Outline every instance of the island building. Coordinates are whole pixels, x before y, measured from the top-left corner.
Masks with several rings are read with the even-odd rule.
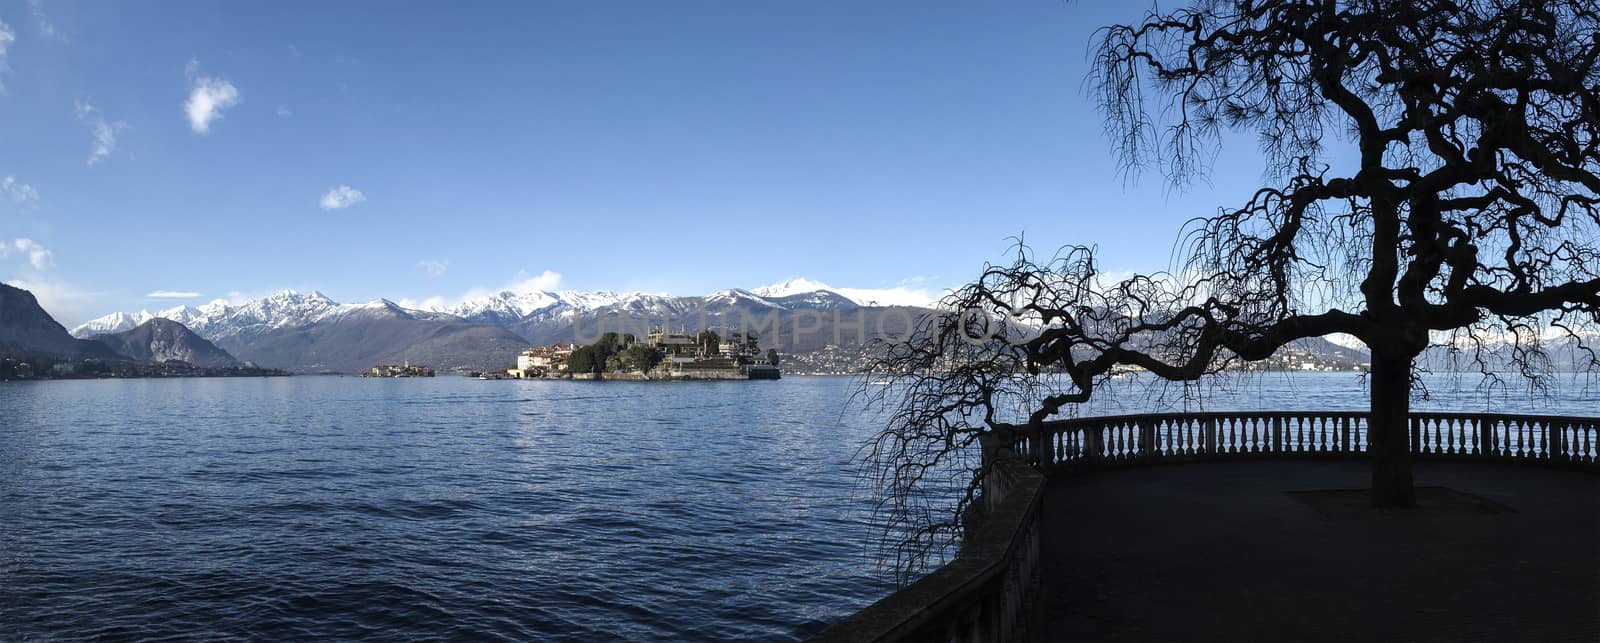
[[[380,365],[374,366],[367,372],[361,375],[365,377],[390,377],[394,378],[413,377],[434,377],[434,372],[430,367],[418,365],[410,365],[408,361],[400,365]]]
[[[543,377],[565,371],[567,362],[576,347],[572,344],[562,344],[558,343],[547,346],[538,346],[525,349],[517,356],[517,368],[507,370],[507,375],[512,378],[523,379]]]
[[[754,333],[734,331],[724,338],[709,330],[695,335],[657,331],[640,338],[630,335],[620,335],[618,347],[624,351],[637,346],[650,348],[660,360],[647,370],[632,368],[618,353],[607,357],[607,366],[598,379],[637,379],[644,380],[779,379],[781,375],[777,366],[770,364],[759,348],[759,337]],[[558,377],[578,379],[596,379],[593,372],[573,372],[568,368],[570,359],[580,347],[572,344],[554,344],[527,348],[518,355],[516,368],[506,370],[507,377],[520,379]]]

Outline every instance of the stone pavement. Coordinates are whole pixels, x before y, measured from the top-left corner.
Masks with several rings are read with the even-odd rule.
[[[1366,462],[1265,460],[1142,467],[1052,479],[1047,486],[1039,626],[1033,629],[1035,640],[1081,641],[1600,641],[1600,475],[1519,465],[1463,462],[1416,464],[1421,501],[1418,510],[1381,512],[1365,509],[1363,494],[1320,491],[1366,488]]]

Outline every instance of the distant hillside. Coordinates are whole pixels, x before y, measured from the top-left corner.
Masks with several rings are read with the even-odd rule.
[[[831,345],[858,348],[878,338],[904,338],[912,325],[932,310],[912,307],[863,306],[834,293],[823,291],[779,298],[760,297],[746,291],[732,290],[705,297],[678,297],[637,306],[615,305],[584,311],[567,311],[554,315],[533,315],[506,326],[533,344],[592,342],[602,331],[639,333],[666,323],[668,331],[693,333],[703,330],[755,332],[763,349],[774,348],[785,354],[811,353]]]
[[[730,289],[702,296],[673,296],[661,294],[532,290],[499,292],[433,310],[408,309],[386,300],[343,305],[320,293],[287,291],[237,304],[219,300],[197,307],[182,306],[158,312],[142,311],[111,314],[73,329],[76,336],[91,336],[154,318],[175,320],[235,356],[263,367],[309,372],[359,372],[379,363],[411,362],[430,366],[443,373],[453,370],[496,370],[513,365],[518,352],[528,345],[593,342],[603,331],[642,333],[662,328],[670,332],[696,332],[703,329],[753,331],[759,335],[762,349],[775,348],[786,356],[818,356],[833,370],[859,365],[864,357],[863,346],[876,340],[904,338],[910,326],[933,310],[906,304],[912,300],[891,292],[845,290],[849,295],[806,280],[796,280],[754,290]],[[1321,340],[1310,340],[1297,347],[1296,366],[1308,361],[1337,364],[1365,361],[1364,353]]]
[[[526,346],[526,341],[499,327],[470,323],[454,317],[407,310],[389,301],[342,307],[338,314],[328,315],[302,325],[259,328],[250,333],[232,334],[217,342],[235,356],[264,367],[296,371],[353,373],[363,371],[377,364],[410,362],[429,366],[440,372],[501,369],[514,366],[517,353]]]
[[[239,362],[231,355],[177,322],[161,318],[153,318],[133,328],[122,332],[98,335],[92,338],[118,353],[134,360],[157,362],[176,360],[207,368],[226,368],[240,366]]]
[[[0,283],[0,353],[17,354],[38,354],[81,358],[122,359],[115,351],[100,343],[74,338],[41,307],[31,292]]]

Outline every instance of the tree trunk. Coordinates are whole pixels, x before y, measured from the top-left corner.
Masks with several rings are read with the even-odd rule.
[[[1375,350],[1372,354],[1371,371],[1371,408],[1369,424],[1369,447],[1372,458],[1371,507],[1411,507],[1415,504],[1409,424],[1409,399],[1411,358],[1403,356],[1383,353]]]

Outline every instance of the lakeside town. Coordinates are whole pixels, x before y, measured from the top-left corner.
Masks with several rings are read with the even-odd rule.
[[[8,356],[0,357],[0,381],[69,379],[159,378],[216,377],[278,377],[291,375],[287,371],[259,367],[249,364],[239,366],[217,367],[200,366],[181,360],[151,362],[99,359],[76,360],[50,355]]]

